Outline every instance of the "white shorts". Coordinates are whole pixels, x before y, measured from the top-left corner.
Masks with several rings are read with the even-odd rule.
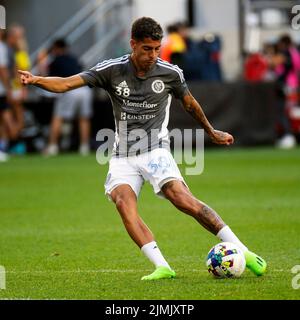
[[[85,118],[90,118],[92,115],[92,92],[90,88],[86,87],[81,87],[58,95],[54,103],[54,115],[62,118],[66,120],[70,120],[77,116]]]
[[[171,153],[167,149],[157,148],[150,152],[141,154],[137,156],[125,157],[112,157],[109,164],[109,169],[105,185],[105,193],[111,200],[110,196],[111,192],[118,186],[124,184],[130,185],[137,197],[145,181],[149,181],[152,186],[155,193],[159,196],[165,198],[161,190],[162,186],[166,183],[173,180],[178,180],[183,182],[187,186],[183,178]]]

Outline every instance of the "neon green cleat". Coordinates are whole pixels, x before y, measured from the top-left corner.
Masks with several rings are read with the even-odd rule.
[[[175,271],[163,266],[159,266],[161,267],[157,267],[154,272],[149,275],[145,276],[142,277],[141,280],[153,280],[166,279],[175,278],[176,274]]]
[[[244,253],[246,261],[246,267],[250,269],[255,275],[260,276],[266,272],[267,264],[265,260],[254,253],[250,251],[245,251]]]

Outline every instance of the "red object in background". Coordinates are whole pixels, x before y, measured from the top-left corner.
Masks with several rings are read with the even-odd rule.
[[[252,54],[247,57],[245,64],[244,72],[244,76],[245,80],[253,82],[256,82],[264,80],[268,67],[267,63],[263,56],[262,55],[257,53],[258,54]]]
[[[218,52],[213,52],[211,55],[211,60],[214,62],[219,62],[220,60],[220,52],[216,51]]]
[[[287,109],[286,107],[287,114],[289,118],[293,133],[300,133],[300,92],[297,91],[299,90],[293,90],[287,94],[286,99],[286,103]]]

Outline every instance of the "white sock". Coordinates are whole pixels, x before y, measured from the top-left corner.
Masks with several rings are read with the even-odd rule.
[[[152,241],[152,242],[145,244],[141,249],[141,250],[155,266],[156,267],[163,266],[168,268],[171,269],[169,265],[163,256],[155,241]]]
[[[90,151],[90,149],[89,144],[85,143],[82,143],[80,146],[79,151],[81,155],[88,155]]]
[[[218,233],[217,236],[221,241],[226,242],[230,242],[236,244],[243,252],[248,251],[248,249],[237,237],[232,231],[229,226],[225,225]]]
[[[49,144],[47,148],[47,153],[50,155],[57,155],[59,150],[58,145],[56,144]]]

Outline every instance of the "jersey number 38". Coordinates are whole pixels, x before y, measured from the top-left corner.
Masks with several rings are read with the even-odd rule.
[[[130,93],[130,89],[127,87],[124,88],[124,87],[117,86],[116,89],[116,94],[120,96],[129,97]]]

